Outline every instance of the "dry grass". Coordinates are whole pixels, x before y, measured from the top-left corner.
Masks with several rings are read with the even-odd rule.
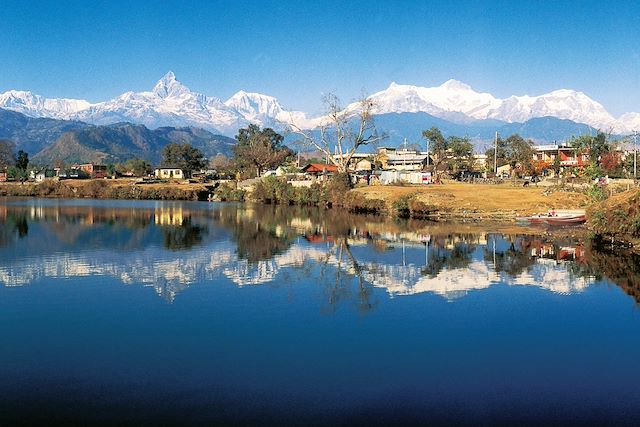
[[[524,215],[547,211],[552,208],[561,209],[574,209],[587,207],[589,203],[587,196],[583,193],[563,191],[550,191],[549,187],[531,187],[513,186],[508,183],[496,185],[447,182],[443,185],[419,186],[374,186],[358,188],[354,190],[363,194],[368,198],[384,200],[389,205],[403,196],[416,194],[417,199],[431,205],[437,206],[440,211],[455,214],[463,212],[485,214],[485,216],[500,216],[517,214]]]

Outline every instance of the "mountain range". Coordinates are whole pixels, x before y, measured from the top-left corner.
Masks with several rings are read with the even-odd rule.
[[[322,117],[309,117],[303,112],[284,109],[276,98],[262,94],[239,91],[224,102],[217,98],[194,92],[177,80],[174,72],[169,72],[156,83],[151,91],[125,93],[113,99],[97,103],[73,99],[48,99],[30,92],[13,90],[0,94],[0,108],[16,111],[31,117],[49,118],[80,121],[98,125],[126,122],[141,124],[151,128],[166,127],[196,127],[233,137],[238,129],[251,123],[281,129],[289,123],[295,123],[298,127],[312,129],[322,122]],[[624,134],[640,128],[640,113],[625,113],[616,119],[599,103],[581,92],[567,89],[562,89],[538,96],[511,96],[502,100],[488,93],[475,92],[470,86],[456,80],[450,80],[437,87],[423,87],[391,83],[388,88],[370,96],[374,102],[376,115],[423,113],[456,125],[488,127],[497,124],[501,126],[513,123],[523,123],[536,118],[551,117],[589,126],[596,129]],[[355,108],[353,104],[346,108]]]
[[[191,143],[209,157],[219,154],[231,155],[235,140],[231,139],[239,129],[252,123],[282,131],[291,122],[301,128],[313,130],[326,121],[325,117],[308,117],[304,112],[285,110],[275,97],[240,91],[225,101],[194,92],[178,81],[170,71],[150,91],[125,93],[111,100],[97,103],[73,99],[48,99],[30,92],[13,90],[0,94],[0,138],[14,141],[16,148],[29,152],[33,161],[42,164],[82,162],[114,163],[137,157],[158,163],[164,146],[172,142]],[[515,95],[502,100],[489,94],[476,92],[470,86],[455,80],[450,80],[439,86],[430,88],[392,83],[387,89],[371,95],[377,130],[388,135],[385,145],[396,146],[406,142],[423,144],[422,131],[435,125],[446,135],[469,136],[478,152],[483,152],[497,131],[504,137],[515,133],[539,143],[564,140],[580,134],[594,134],[598,129],[624,134],[640,128],[640,113],[627,113],[616,119],[600,104],[582,93],[564,89],[535,97]],[[295,142],[295,135],[289,135],[285,141],[290,145]],[[347,106],[347,110],[358,108],[355,102]]]
[[[78,121],[29,117],[21,113],[0,109],[0,139],[13,141],[16,149],[28,152],[32,162],[36,164],[80,163],[93,162],[102,164],[123,162],[132,158],[143,158],[155,164],[160,163],[163,147],[170,143],[188,143],[201,150],[206,157],[211,158],[218,154],[231,156],[235,140],[225,136],[213,134],[203,129],[188,127],[179,128],[171,127],[162,127],[155,129],[150,129],[145,126],[128,123],[117,123],[109,125],[93,125]]]

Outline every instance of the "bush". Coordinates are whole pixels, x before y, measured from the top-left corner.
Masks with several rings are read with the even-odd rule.
[[[410,201],[415,198],[415,194],[410,194],[401,197],[392,203],[393,208],[396,212],[399,217],[406,218],[410,217]]]
[[[346,198],[351,188],[351,183],[349,175],[346,173],[337,173],[330,177],[324,189],[324,193],[323,198],[328,206],[336,205],[337,206],[345,206],[349,203]]]
[[[223,183],[218,186],[214,191],[214,194],[222,201],[244,201],[246,194],[244,190],[236,188],[235,184]]]
[[[587,189],[586,194],[594,201],[601,201],[607,198],[605,187],[595,184],[593,185]]]

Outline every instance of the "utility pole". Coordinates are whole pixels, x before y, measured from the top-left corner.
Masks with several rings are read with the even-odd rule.
[[[429,156],[430,158],[429,151],[429,143],[430,141],[428,137],[426,140],[427,156],[427,169],[429,166],[429,161],[430,163]]]
[[[496,130],[495,136],[494,155],[494,172],[497,176],[497,147],[498,137],[498,133]]]
[[[634,179],[637,178],[637,144],[636,146],[637,133],[635,129],[634,132],[633,138],[634,142]]]

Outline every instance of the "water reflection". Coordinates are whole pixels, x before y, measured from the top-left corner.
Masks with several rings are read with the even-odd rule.
[[[581,292],[597,280],[607,277],[637,299],[640,287],[637,256],[606,253],[586,246],[582,241],[566,237],[562,239],[541,236],[539,230],[517,229],[506,231],[492,231],[468,225],[441,225],[418,221],[398,222],[375,217],[349,215],[343,212],[311,209],[193,203],[64,201],[56,202],[35,200],[0,204],[0,283],[6,286],[23,286],[42,279],[99,276],[115,278],[123,283],[153,287],[158,294],[170,302],[191,285],[229,280],[238,286],[269,284],[274,286],[312,280],[321,286],[326,311],[334,311],[343,304],[353,304],[362,312],[377,306],[376,288],[384,290],[389,297],[432,293],[453,301],[469,293],[496,285],[531,286],[562,294]]]

